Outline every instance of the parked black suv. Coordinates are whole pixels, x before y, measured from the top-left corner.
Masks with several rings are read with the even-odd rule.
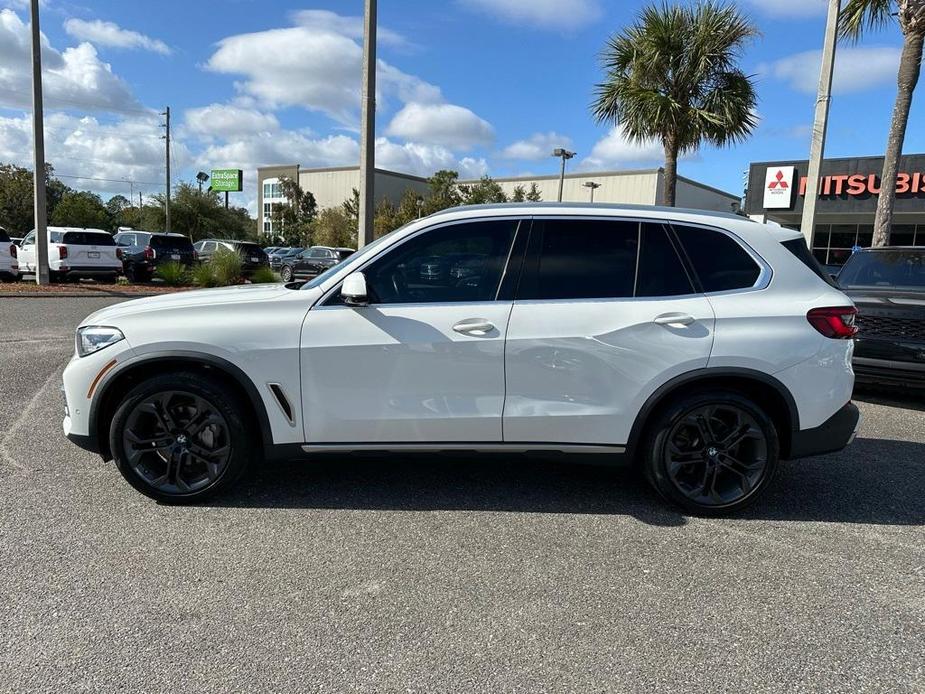
[[[206,239],[196,243],[195,248],[202,262],[209,262],[220,248],[237,252],[242,259],[242,274],[246,277],[250,277],[259,267],[269,267],[269,260],[265,251],[256,243],[243,241],[223,239]]]
[[[280,270],[280,276],[284,282],[313,278],[352,255],[356,251],[348,248],[336,248],[321,246],[314,246],[293,257],[284,257]]]
[[[124,275],[131,281],[149,281],[159,265],[172,262],[176,262],[187,267],[192,266],[198,258],[190,238],[180,234],[169,233],[160,233],[132,230],[126,230],[115,234],[114,241],[121,251]]]
[[[847,262],[838,276],[838,285],[854,301],[859,311],[857,318],[859,330],[856,340],[853,364],[858,381],[879,384],[914,385],[925,387],[925,248],[907,247],[886,247],[868,249],[855,253]]]

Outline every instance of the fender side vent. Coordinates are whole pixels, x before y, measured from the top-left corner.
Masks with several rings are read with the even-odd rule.
[[[292,407],[283,390],[280,384],[276,383],[268,383],[269,388],[273,394],[280,408],[291,426],[295,426]]]

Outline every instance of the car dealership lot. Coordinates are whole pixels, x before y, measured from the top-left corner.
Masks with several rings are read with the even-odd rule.
[[[842,453],[785,464],[769,496],[736,519],[704,520],[677,514],[626,470],[570,464],[554,458],[495,457],[330,458],[263,469],[231,493],[204,507],[161,507],[132,490],[111,466],[69,444],[61,434],[60,371],[73,350],[73,326],[112,299],[0,298],[0,644],[0,691],[102,691],[122,688],[155,691],[305,690],[310,691],[922,691],[925,680],[925,404],[864,393],[861,404],[865,420],[858,442]]]

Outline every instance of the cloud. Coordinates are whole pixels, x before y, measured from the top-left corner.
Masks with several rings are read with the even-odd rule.
[[[570,138],[551,131],[546,133],[535,133],[527,139],[516,141],[502,150],[501,157],[505,159],[525,161],[537,161],[550,157],[553,150],[559,147],[570,149],[574,146]]]
[[[763,14],[775,18],[803,18],[826,14],[827,4],[825,0],[747,0],[747,4]]]
[[[376,138],[376,166],[382,168],[420,176],[431,176],[436,170],[447,169],[457,170],[463,178],[474,178],[482,175],[488,171],[487,162],[482,158],[467,157],[459,159],[448,149],[444,146],[409,142],[399,144],[384,138]]]
[[[324,113],[339,123],[353,127],[357,125],[360,101],[360,80],[362,61],[362,49],[355,39],[355,33],[338,33],[350,28],[351,19],[321,11],[324,21],[319,21],[319,11],[313,11],[313,24],[232,36],[222,40],[206,65],[208,69],[220,73],[244,76],[236,85],[242,94],[253,96],[270,108],[297,106]],[[439,88],[380,60],[377,67],[378,99],[380,108],[386,107],[390,99],[396,98],[401,101],[437,102],[443,99]]]
[[[494,140],[494,132],[492,126],[467,108],[450,104],[431,104],[409,103],[396,114],[386,129],[386,134],[409,140],[449,147],[455,149],[467,150],[475,146],[489,144]]]
[[[833,95],[864,91],[895,82],[900,58],[901,49],[897,47],[881,46],[859,46],[855,47],[838,47],[836,54],[836,61],[833,82]],[[764,63],[758,66],[758,72],[787,83],[794,90],[809,94],[817,94],[821,62],[821,51],[814,50],[794,54],[770,63]]]
[[[594,145],[589,156],[581,161],[578,168],[585,171],[596,170],[618,169],[624,167],[628,164],[657,163],[661,162],[664,156],[662,146],[654,140],[641,144],[631,142],[624,132],[622,126],[616,126],[604,137]]]
[[[185,114],[185,126],[192,133],[203,136],[227,138],[246,137],[279,130],[280,126],[277,116],[254,109],[232,105],[215,103],[207,106],[187,110]]]
[[[544,29],[571,31],[595,22],[603,16],[599,0],[457,0],[459,4],[468,9],[488,14],[504,22],[520,25],[525,24]]]
[[[104,111],[123,112],[137,110],[141,107],[125,82],[113,73],[110,65],[100,60],[94,47],[86,42],[60,52],[53,48],[43,34],[43,85],[46,107],[51,108],[73,108],[90,111]],[[25,109],[31,109],[31,66],[30,29],[14,11],[0,9],[0,106]]]
[[[292,13],[293,23],[305,27],[343,35],[356,40],[362,40],[364,33],[364,18],[360,16],[342,16],[327,10],[301,10]],[[380,25],[377,28],[377,44],[399,47],[406,47],[410,45],[406,38],[400,34]]]
[[[138,32],[121,28],[116,23],[99,20],[88,21],[75,18],[65,20],[64,27],[67,34],[82,41],[86,41],[97,45],[129,49],[141,49],[169,56],[172,50],[163,41],[149,37]]]

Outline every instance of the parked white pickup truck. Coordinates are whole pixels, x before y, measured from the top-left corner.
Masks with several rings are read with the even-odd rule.
[[[17,255],[18,249],[4,229],[0,226],[0,280],[15,279],[18,275],[18,260]]]
[[[48,227],[48,254],[50,277],[53,282],[73,278],[90,277],[114,281],[122,271],[122,262],[112,235],[104,230],[64,227]],[[36,256],[35,231],[33,230],[24,238],[18,253],[20,274],[35,273],[37,261]]]

